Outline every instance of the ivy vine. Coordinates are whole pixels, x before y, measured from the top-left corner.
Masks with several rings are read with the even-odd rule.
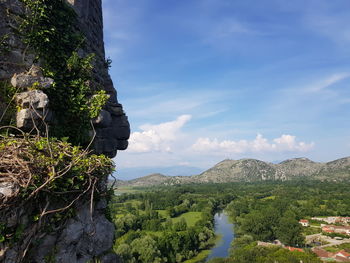
[[[61,138],[64,137],[69,137],[70,142],[76,145],[86,145],[89,141],[90,119],[95,116],[106,102],[108,97],[105,93],[101,92],[102,88],[93,83],[93,66],[94,54],[84,55],[86,56],[79,55],[85,46],[85,37],[75,28],[78,24],[77,16],[72,7],[63,0],[21,0],[26,8],[26,14],[23,18],[19,30],[24,42],[29,49],[33,50],[36,55],[36,61],[40,63],[44,71],[45,76],[53,78],[55,82],[52,86],[44,90],[50,100],[50,107],[55,114],[56,124],[52,127],[50,136]]]

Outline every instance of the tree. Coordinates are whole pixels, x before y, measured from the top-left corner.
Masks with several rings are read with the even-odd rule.
[[[159,250],[158,249],[156,242],[151,236],[147,235],[146,236],[133,240],[131,244],[132,251],[133,255],[137,260],[137,262],[148,263],[154,263],[161,262],[161,255]]]
[[[132,254],[130,246],[128,244],[122,243],[124,244],[119,245],[116,250],[116,253],[122,258],[124,262],[130,262],[132,258]]]
[[[241,221],[240,231],[241,231],[245,234],[251,235],[256,240],[267,241],[271,241],[277,238],[274,231],[276,226],[278,222],[279,216],[278,212],[272,207],[267,208],[253,211],[245,216]]]
[[[302,227],[291,211],[287,211],[284,215],[280,220],[278,226],[276,230],[276,235],[277,237],[283,244],[293,246],[300,246],[305,243],[304,242],[304,238],[302,235]]]
[[[183,218],[181,218],[180,221],[174,224],[174,230],[177,231],[185,231],[187,228],[187,224],[185,219]]]

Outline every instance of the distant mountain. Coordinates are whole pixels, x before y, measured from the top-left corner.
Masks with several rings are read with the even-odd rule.
[[[119,180],[116,185],[124,186],[143,187],[155,185],[170,185],[186,183],[190,183],[191,181],[191,177],[189,176],[166,176],[162,174],[156,173],[158,174],[153,174],[139,178],[127,181],[123,181]]]
[[[320,180],[337,181],[350,180],[350,157],[348,157],[325,163],[314,162],[306,158],[299,158],[291,159],[275,164],[254,159],[229,160],[225,160],[217,164],[213,167],[198,175],[188,176],[167,176],[160,174],[155,174],[128,181],[119,182],[118,185],[139,186],[164,185],[169,185],[191,183],[215,183],[238,182],[251,182],[271,180],[282,180],[280,181],[301,179]]]
[[[163,174],[169,176],[189,176],[198,174],[202,172],[204,170],[197,167],[188,166],[182,165],[177,165],[179,166],[159,167],[145,167],[123,168],[119,168],[115,173],[115,177],[120,179],[127,180],[138,178],[152,174],[158,173]]]

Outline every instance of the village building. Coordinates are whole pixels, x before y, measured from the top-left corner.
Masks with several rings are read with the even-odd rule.
[[[346,235],[350,235],[350,226],[344,226],[328,225],[323,225],[322,227],[322,231],[328,233],[336,233]]]
[[[298,222],[304,227],[309,227],[310,226],[309,221],[305,219],[302,219]]]
[[[312,251],[323,261],[327,261],[346,262],[350,262],[350,253],[349,253],[344,250],[339,251],[335,253],[329,252],[323,249],[319,248],[313,248]]]
[[[346,252],[345,250],[341,250],[341,251],[335,253],[333,257],[337,262],[350,262],[350,253]]]
[[[350,224],[350,217],[342,217],[332,216],[330,217],[313,217],[311,218],[312,220],[323,221],[329,224],[341,223],[342,224]]]
[[[333,253],[331,253],[323,249],[319,248],[313,248],[312,251],[323,261],[329,261],[333,260]]]

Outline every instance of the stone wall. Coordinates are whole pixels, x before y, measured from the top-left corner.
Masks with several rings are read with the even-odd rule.
[[[94,121],[96,126],[96,137],[94,145],[97,152],[106,154],[111,157],[115,156],[118,150],[125,150],[128,145],[128,141],[130,134],[130,127],[127,116],[125,114],[122,106],[117,99],[117,94],[105,63],[106,63],[103,36],[103,25],[102,4],[102,0],[68,0],[78,14],[80,23],[79,27],[84,33],[87,39],[87,48],[86,53],[93,53],[96,55],[95,76],[95,81],[102,84],[108,95],[110,95],[110,99],[98,118]]]
[[[40,241],[32,246],[25,262],[41,263],[47,262],[48,258],[53,257],[55,262],[66,263],[79,263],[87,262],[97,257],[106,263],[118,262],[117,256],[109,252],[113,244],[114,225],[105,218],[106,200],[101,199],[94,205],[93,213],[91,214],[90,202],[76,204],[76,216],[68,220],[62,228],[58,229],[56,234],[44,235],[40,236]],[[67,0],[75,10],[79,18],[79,24],[75,27],[86,36],[87,47],[78,52],[85,54],[95,53],[96,57],[94,71],[95,82],[103,87],[110,98],[98,117],[93,120],[96,134],[93,146],[97,153],[113,157],[117,154],[117,150],[123,150],[127,149],[130,132],[129,123],[122,106],[118,101],[116,92],[106,66],[103,33],[102,5],[101,0]],[[15,33],[17,25],[14,17],[23,15],[25,11],[19,0],[0,0],[0,38],[6,35],[7,52],[0,54],[0,81],[12,82],[13,86],[24,85],[23,79],[29,83],[34,79],[51,84],[53,80],[44,78],[33,63],[35,57],[20,40]],[[18,95],[16,100],[22,109],[17,115],[17,125],[21,128],[33,122],[33,112],[27,105],[36,105],[33,109],[35,113],[39,112],[43,115],[50,111],[49,107],[50,103],[46,95],[38,91],[28,91]],[[19,262],[18,256],[23,249],[15,244],[10,247],[0,243],[0,262],[10,263]],[[14,207],[14,214],[17,222],[27,221],[31,210],[29,206],[27,211],[19,211]],[[12,192],[4,190],[10,189],[11,185],[0,185],[0,203],[4,194]],[[107,178],[100,183],[99,191],[107,191]],[[4,102],[0,96],[0,111],[5,110]],[[1,218],[1,223],[5,223],[6,219]],[[46,120],[50,122],[55,120]]]
[[[125,150],[128,145],[128,141],[130,134],[130,127],[128,119],[123,110],[122,104],[118,103],[117,94],[110,76],[106,64],[103,36],[103,28],[102,5],[101,0],[68,0],[78,15],[80,25],[76,25],[78,30],[83,33],[86,38],[86,47],[79,51],[82,55],[95,53],[94,78],[95,84],[102,86],[110,97],[99,117],[94,120],[96,134],[93,146],[95,150],[98,154],[104,154],[110,157],[116,156],[118,150]],[[7,36],[6,42],[8,46],[8,52],[1,54],[0,59],[0,81],[9,80],[16,74],[24,74],[28,73],[33,64],[34,56],[15,34],[17,25],[14,17],[22,15],[24,11],[20,1],[16,0],[0,0],[0,41],[2,36]],[[0,97],[0,109],[4,110],[5,106]]]

